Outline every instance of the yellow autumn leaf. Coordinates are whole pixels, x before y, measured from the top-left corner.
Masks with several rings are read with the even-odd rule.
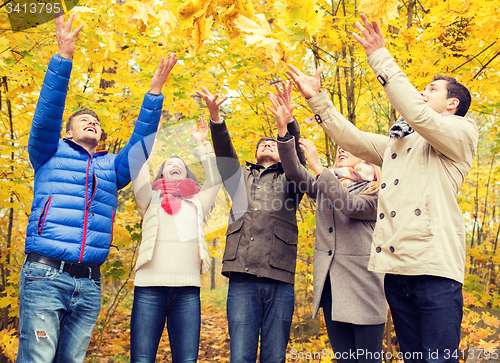
[[[88,6],[76,6],[71,9],[72,12],[80,13],[84,13],[87,12],[94,13],[95,11],[95,9],[87,7]]]
[[[177,21],[173,14],[168,10],[163,9],[159,11],[157,15],[160,21],[160,24],[163,29],[165,33],[173,31],[176,27],[177,25]]]
[[[271,34],[271,30],[268,22],[263,14],[258,14],[255,16],[258,23],[242,15],[239,16],[234,23],[235,23],[236,27],[242,31],[248,33],[252,33],[255,35],[262,35],[262,36]]]
[[[109,46],[107,46],[104,54],[104,58],[107,58],[108,54],[108,51],[110,51],[114,53],[116,50],[116,44],[114,40],[113,41],[114,32],[110,31],[112,32],[106,32],[103,36],[103,38],[104,42]]]
[[[371,21],[377,21],[380,19],[387,21],[391,20],[397,17],[398,13],[397,8],[400,2],[399,0],[360,0],[358,7],[359,11],[366,14]]]
[[[484,323],[490,326],[495,326],[493,327],[498,328],[500,325],[500,320],[492,316],[488,313],[483,313],[481,317]]]

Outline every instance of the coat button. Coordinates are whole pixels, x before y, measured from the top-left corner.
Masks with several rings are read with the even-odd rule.
[[[391,156],[392,159],[395,159],[397,156],[396,152],[395,154],[394,152]]]
[[[257,186],[257,189],[260,190],[262,188],[259,186]]]
[[[417,208],[415,211],[415,215],[417,216],[420,216],[421,214],[421,210]]]
[[[377,247],[376,248],[376,252],[379,253],[382,251],[381,247],[379,246]]]
[[[383,189],[386,187],[386,183],[382,183],[381,186],[382,190]]]
[[[245,271],[249,271],[249,268],[245,268]]]
[[[394,253],[395,250],[393,246],[390,246],[389,250],[390,248],[390,252]]]
[[[333,227],[331,227],[328,229],[329,233],[332,233],[333,231]]]
[[[407,151],[408,154],[411,150],[411,148],[408,148]]]
[[[385,216],[384,213],[380,213],[379,216],[380,219],[384,219]]]
[[[395,211],[391,211],[390,214],[390,215],[393,219],[396,215],[396,212]]]
[[[396,179],[395,178],[394,185],[398,185],[399,181],[400,180]]]
[[[254,211],[258,211],[258,208],[254,208]]]
[[[329,250],[328,252],[328,256],[332,256],[333,253],[332,250]]]
[[[254,241],[254,238],[252,237],[249,239],[252,241]]]

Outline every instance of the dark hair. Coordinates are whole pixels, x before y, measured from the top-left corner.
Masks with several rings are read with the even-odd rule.
[[[260,145],[261,144],[267,141],[277,142],[278,141],[274,138],[270,137],[262,137],[257,143],[255,151],[255,157],[257,154],[257,152]]]
[[[94,117],[95,118],[100,122],[100,121],[99,117],[95,111],[88,109],[82,109],[78,111],[77,111],[70,116],[66,124],[66,131],[69,131],[71,128],[71,124],[73,119],[78,116],[82,115],[87,114]]]
[[[459,100],[459,104],[455,112],[455,115],[462,116],[466,115],[471,103],[471,97],[470,93],[467,88],[453,78],[448,76],[440,75],[435,75],[432,81],[443,80],[447,82],[447,98],[456,98]]]
[[[163,162],[160,167],[154,180],[155,183],[158,180],[163,178],[163,171],[165,163],[169,160],[173,158],[175,158],[180,159],[183,163],[186,169],[186,177],[191,179],[195,181],[198,185],[198,180],[194,174],[189,168],[185,161],[181,158],[175,155],[168,159]]]

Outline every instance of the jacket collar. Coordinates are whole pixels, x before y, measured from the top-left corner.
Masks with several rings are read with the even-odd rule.
[[[261,165],[252,163],[247,161],[246,162],[246,166],[247,170],[262,170],[266,169],[271,170],[277,169],[275,170],[282,170],[282,166],[281,162],[279,162],[268,167],[267,168]]]
[[[66,138],[63,138],[63,141],[73,148],[81,151],[86,153],[92,157],[100,156],[105,155],[109,152],[107,151],[100,151],[93,153],[95,154],[90,154],[85,148],[71,140]]]

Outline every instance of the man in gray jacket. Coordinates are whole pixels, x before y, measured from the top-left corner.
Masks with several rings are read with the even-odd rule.
[[[225,123],[219,116],[219,107],[227,98],[217,101],[218,95],[214,96],[203,86],[202,92],[197,91],[198,95],[204,99],[210,112],[212,139],[217,160],[217,165],[225,187],[232,199],[231,215],[226,235],[226,244],[223,260],[222,274],[230,278],[227,305],[228,324],[230,337],[231,363],[256,362],[259,338],[261,338],[260,362],[265,363],[285,362],[287,346],[294,307],[294,276],[296,263],[298,234],[296,211],[303,195],[295,184],[286,177],[280,162],[276,140],[271,138],[260,138],[256,148],[256,163],[240,164]],[[299,141],[300,135],[298,123],[293,119],[288,125],[289,132]],[[305,165],[305,158],[301,149],[297,145],[297,151],[301,158],[301,162]]]
[[[468,90],[451,77],[437,76],[421,93],[415,89],[387,51],[382,33],[377,23],[372,23],[362,14],[363,25],[355,23],[363,36],[352,34],[364,48],[369,63],[388,96],[391,103],[403,117],[390,128],[390,137],[362,132],[349,122],[336,110],[325,92],[320,92],[320,68],[313,77],[308,77],[294,67],[288,72],[308,101],[317,121],[342,148],[367,161],[382,166],[382,177],[379,194],[377,223],[374,231],[369,270],[386,274],[384,284],[386,298],[390,306],[399,343],[405,362],[458,362],[463,300],[462,291],[465,269],[465,231],[463,218],[456,199],[460,186],[472,165],[478,141],[478,130],[473,120],[465,116],[472,100]]]

